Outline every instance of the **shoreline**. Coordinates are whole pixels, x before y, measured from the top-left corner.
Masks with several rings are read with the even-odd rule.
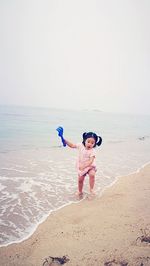
[[[35,233],[39,226],[40,225],[44,223],[50,215],[52,215],[53,212],[57,212],[62,209],[70,205],[75,204],[80,204],[81,200],[79,201],[73,201],[63,205],[54,210],[51,210],[48,214],[43,217],[40,222],[36,224],[28,235],[19,240],[10,242],[10,243],[0,245],[0,248],[5,247],[7,247],[13,244],[19,244],[29,239]],[[97,196],[99,199],[105,192],[105,191],[116,184],[120,178],[123,178],[124,176],[116,176],[113,182],[107,186],[102,189],[102,190]],[[150,165],[150,161],[144,164],[136,170],[135,171],[130,173],[126,175],[125,176],[125,177],[128,176],[133,175],[138,173],[144,168],[148,165]],[[83,198],[82,200],[84,200]]]
[[[142,235],[141,229],[146,229],[150,230],[150,207],[148,194],[150,189],[150,183],[149,179],[150,171],[150,164],[148,163],[133,173],[116,179],[113,184],[103,190],[99,196],[92,200],[85,199],[79,202],[69,204],[51,213],[44,221],[39,224],[33,234],[25,240],[0,247],[0,257],[3,266],[11,265],[20,266],[41,266],[45,257],[52,256],[61,256],[68,255],[69,260],[65,265],[70,265],[74,266],[81,265],[97,266],[102,265],[107,261],[114,261],[114,265],[121,265],[118,261],[127,261],[129,265],[134,266],[144,262],[143,266],[150,265],[150,243],[141,243],[137,246],[136,239]]]

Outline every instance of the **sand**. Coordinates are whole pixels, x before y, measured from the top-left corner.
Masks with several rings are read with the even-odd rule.
[[[108,266],[114,265],[143,266],[150,265],[150,243],[148,242],[150,235],[150,164],[142,168],[138,173],[119,178],[115,184],[104,191],[100,197],[97,196],[92,199],[86,199],[77,204],[73,204],[65,207],[56,212],[52,213],[45,222],[41,224],[30,238],[18,244],[12,244],[6,247],[0,247],[0,265],[5,266],[42,266],[45,259],[50,256],[55,257],[60,257],[67,256],[69,260],[64,266],[99,266],[103,265]],[[147,232],[147,238],[142,240],[140,237]],[[50,265],[60,265],[55,263]],[[45,266],[49,265],[45,263]]]

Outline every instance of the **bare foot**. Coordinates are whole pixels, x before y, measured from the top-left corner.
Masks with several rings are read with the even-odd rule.
[[[90,194],[87,195],[87,199],[90,200],[94,200],[96,195],[95,192],[90,190]]]
[[[90,189],[90,195],[95,196],[96,195],[94,191],[95,190]]]
[[[83,192],[79,192],[79,190],[76,194],[76,195],[78,199],[82,199],[83,197]]]

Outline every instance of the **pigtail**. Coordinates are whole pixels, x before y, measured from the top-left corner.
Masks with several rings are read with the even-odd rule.
[[[84,140],[87,134],[85,131],[82,136],[83,137],[83,141]]]
[[[82,136],[83,138],[82,144],[85,146],[85,142],[87,134],[85,131]]]
[[[99,136],[97,136],[98,140],[96,143],[97,146],[100,146],[102,143],[102,138]]]

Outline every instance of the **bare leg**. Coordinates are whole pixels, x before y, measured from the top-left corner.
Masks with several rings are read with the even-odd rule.
[[[94,190],[93,192],[95,181],[95,170],[91,169],[93,170],[91,170],[88,172],[89,176],[89,181],[90,189],[90,193],[94,194]]]
[[[83,176],[78,176],[78,195],[82,195],[83,186],[85,175]]]

